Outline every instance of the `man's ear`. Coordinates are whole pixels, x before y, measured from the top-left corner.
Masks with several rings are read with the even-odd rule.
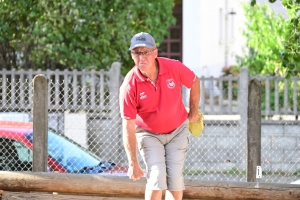
[[[155,54],[155,58],[159,57],[158,56],[158,49],[156,47]]]
[[[132,60],[134,60],[134,57],[132,53],[131,56]]]

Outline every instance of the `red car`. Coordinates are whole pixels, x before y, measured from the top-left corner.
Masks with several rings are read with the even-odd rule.
[[[126,177],[128,167],[120,164],[116,164],[112,162],[104,161],[92,153],[83,148],[70,139],[62,135],[57,134],[54,130],[48,130],[48,171],[51,172],[72,173],[89,174],[121,175]],[[5,121],[0,121],[0,170],[5,171],[32,171],[33,129],[33,123],[29,122]]]

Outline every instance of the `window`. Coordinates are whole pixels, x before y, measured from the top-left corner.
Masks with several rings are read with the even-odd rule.
[[[0,138],[0,170],[7,171],[32,171],[32,151],[28,148],[24,146],[24,145],[12,139],[2,138]]]
[[[17,151],[19,160],[23,162],[32,162],[33,158],[33,154],[32,150],[20,143],[16,141],[13,143]]]
[[[159,47],[159,56],[174,59],[181,61],[182,61],[182,6],[181,4],[177,6],[173,9],[173,14],[176,19],[176,25],[170,27],[169,30],[169,36],[163,40],[162,44]]]

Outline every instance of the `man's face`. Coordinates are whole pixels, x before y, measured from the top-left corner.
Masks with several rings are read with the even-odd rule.
[[[131,54],[132,58],[133,59],[136,66],[142,71],[146,71],[151,68],[149,67],[155,66],[155,59],[157,56],[157,49],[155,48],[138,47],[131,50]]]

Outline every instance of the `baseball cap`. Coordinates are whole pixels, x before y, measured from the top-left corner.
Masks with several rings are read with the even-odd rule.
[[[144,32],[141,32],[136,34],[132,37],[131,42],[131,44],[129,50],[131,50],[137,47],[141,47],[154,48],[156,47],[155,41],[152,36],[148,33]]]

